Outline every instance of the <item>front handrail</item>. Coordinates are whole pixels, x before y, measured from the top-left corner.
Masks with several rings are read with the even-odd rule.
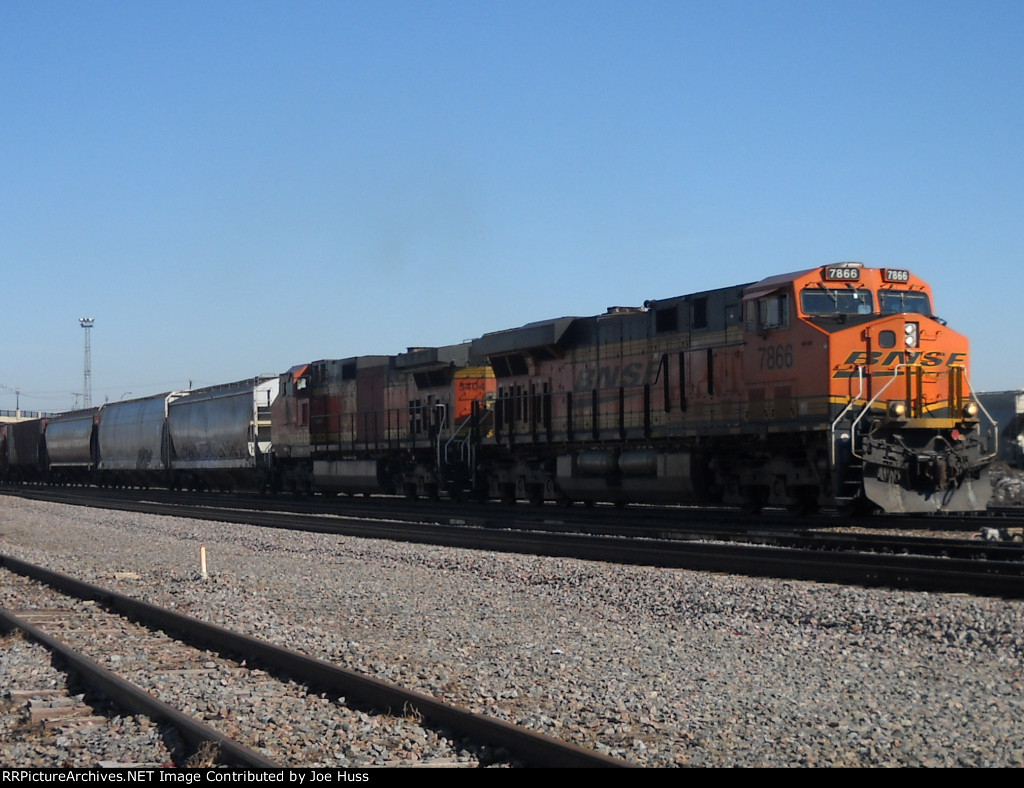
[[[900,376],[900,370],[914,365],[903,363],[896,365],[893,369],[892,377],[865,405],[862,411],[854,420],[851,425],[851,452],[854,457],[863,460],[863,454],[857,454],[856,428],[860,421],[870,412],[872,407],[884,393]]]
[[[448,411],[447,406],[443,403],[435,403],[434,407],[439,413],[437,428],[437,435],[440,436],[444,435]],[[440,469],[444,467],[444,461],[446,457],[447,442],[442,448],[442,441],[439,439],[436,446],[436,468]]]
[[[859,423],[871,410],[874,405],[894,382],[901,377],[901,370],[907,370],[918,367],[918,365],[904,363],[894,366],[891,379],[866,403],[860,414],[855,418],[850,427],[851,437],[851,452],[854,457],[863,460],[863,455],[857,452],[856,430]],[[994,451],[980,459],[989,460],[998,454],[998,428],[994,438]],[[974,397],[983,413],[993,425],[997,424],[977,397]],[[967,385],[968,391],[974,391],[964,367],[958,367]],[[851,406],[848,405],[834,423],[833,427]],[[949,407],[952,413],[957,404],[950,400]]]
[[[857,393],[840,413],[832,423],[830,429],[830,437],[831,465],[836,465],[836,432],[839,423],[860,398],[864,390],[864,367],[859,365],[857,367],[859,388]]]
[[[453,430],[451,437],[444,443],[444,458],[447,464],[451,462],[453,443],[458,447],[458,457],[465,462],[472,460],[471,452],[472,448],[471,444],[472,434],[471,423],[474,416],[471,414]],[[470,446],[470,454],[467,456],[466,446]]]

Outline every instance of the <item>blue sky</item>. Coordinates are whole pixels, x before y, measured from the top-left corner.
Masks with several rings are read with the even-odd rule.
[[[934,285],[936,311],[972,340],[974,386],[985,391],[1024,387],[1020,300],[1024,259],[1024,2],[782,0],[606,0],[245,2],[0,0],[0,255],[4,295],[0,323],[0,409],[13,409],[18,387],[22,409],[69,409],[83,390],[83,316],[92,316],[92,402],[235,380],[316,359],[403,351],[407,346],[451,344],[491,331],[569,314],[583,315],[845,260],[911,269]]]

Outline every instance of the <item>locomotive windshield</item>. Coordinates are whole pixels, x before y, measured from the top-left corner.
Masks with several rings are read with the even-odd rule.
[[[870,314],[873,312],[873,294],[871,290],[865,288],[831,289],[822,287],[821,289],[804,289],[801,293],[801,308],[805,314],[818,316]]]
[[[932,315],[928,296],[925,293],[899,290],[881,290],[879,294],[880,302],[880,310],[882,314],[891,314],[914,313],[928,316]]]

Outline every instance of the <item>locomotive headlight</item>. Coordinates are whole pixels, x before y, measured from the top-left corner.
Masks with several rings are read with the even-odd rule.
[[[902,419],[906,414],[907,409],[905,403],[901,402],[891,402],[888,408],[890,418],[897,419]]]
[[[911,348],[918,346],[919,334],[919,324],[915,322],[909,322],[905,324],[905,343],[906,347]]]
[[[979,409],[978,405],[973,401],[968,401],[963,408],[963,414],[965,418],[972,419],[977,416]]]

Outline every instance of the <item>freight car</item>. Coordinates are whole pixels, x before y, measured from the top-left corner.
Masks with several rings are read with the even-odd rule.
[[[264,486],[272,447],[270,416],[272,405],[277,396],[280,377],[273,375],[197,390],[170,400],[167,407],[167,468],[172,488],[207,489],[247,489]]]
[[[87,484],[93,482],[96,465],[96,429],[99,422],[100,407],[50,416],[45,422],[44,443],[48,482],[56,484]]]
[[[1011,390],[1010,391],[984,392],[977,395],[979,402],[999,426],[999,458],[1013,468],[1024,468],[1024,390]]]
[[[253,488],[265,483],[272,453],[270,438],[270,407],[277,394],[278,378],[276,374],[187,392],[173,392],[5,425],[1,449],[3,478],[10,481],[113,486],[131,485],[197,489]]]
[[[17,483],[30,483],[43,481],[46,477],[45,449],[43,439],[45,420],[41,417],[21,421],[11,422],[0,426],[0,477],[4,482]]]
[[[170,482],[171,456],[166,420],[169,403],[187,395],[183,392],[170,392],[143,398],[107,403],[101,408],[96,433],[94,463],[94,480],[102,486],[139,486],[144,487],[165,485]]]

